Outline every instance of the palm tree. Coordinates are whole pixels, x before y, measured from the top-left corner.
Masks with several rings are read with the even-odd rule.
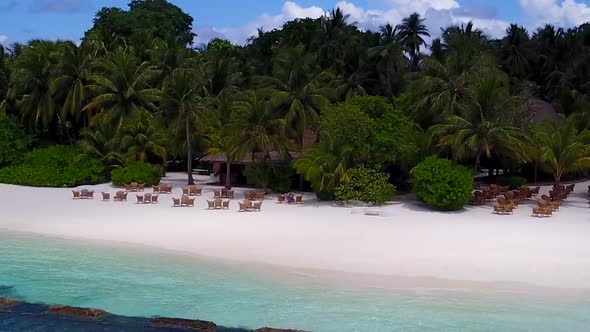
[[[451,114],[446,116],[444,122],[432,127],[433,134],[439,138],[439,146],[450,149],[455,159],[462,160],[469,158],[475,158],[475,168],[479,167],[480,159],[483,155],[491,159],[493,153],[504,154],[517,159],[520,163],[527,161],[525,148],[528,137],[524,131],[516,126],[516,121],[522,108],[522,102],[519,97],[509,96],[507,80],[498,74],[491,73],[478,80],[464,102],[465,106],[461,113],[455,115]]]
[[[89,77],[93,83],[88,88],[98,94],[83,110],[89,112],[102,112],[101,116],[108,117],[116,128],[120,128],[124,119],[128,119],[138,112],[143,109],[150,111],[156,109],[155,101],[159,98],[160,90],[151,87],[150,83],[157,73],[147,62],[140,63],[129,49],[120,48],[97,61],[97,72]]]
[[[236,156],[239,160],[250,153],[254,162],[255,152],[262,152],[266,159],[272,150],[284,155],[287,151],[285,142],[282,138],[285,126],[285,120],[279,117],[270,101],[266,100],[261,93],[251,90],[242,93],[240,97],[234,104],[234,111],[232,115],[231,123],[234,131],[240,137],[241,143],[236,152]]]
[[[95,123],[94,128],[85,128],[80,131],[80,137],[79,146],[83,152],[83,156],[91,157],[101,159],[106,164],[112,167],[119,166],[124,164],[124,157],[121,152],[121,146],[120,137],[115,129],[106,121],[100,120]]]
[[[167,140],[161,131],[156,126],[155,121],[151,121],[146,115],[139,115],[139,118],[132,121],[123,128],[121,136],[121,150],[125,152],[128,162],[137,161],[146,162],[151,155],[159,158],[165,163],[167,159],[167,151],[166,146]]]
[[[33,41],[26,45],[22,50],[14,65],[15,69],[12,79],[16,95],[22,96],[20,100],[17,104],[22,116],[29,124],[30,128],[36,128],[40,127],[44,129],[55,119],[57,106],[51,92],[50,86],[53,75],[53,69],[55,64],[55,60],[52,56],[56,46],[50,42],[40,41]]]
[[[301,174],[310,182],[312,187],[320,199],[333,199],[335,188],[339,185],[341,181],[348,181],[347,177],[352,149],[335,144],[329,135],[325,135],[318,145],[305,151],[301,157],[293,162],[293,166],[297,173]]]
[[[62,102],[62,108],[61,117],[65,119],[69,116],[73,117],[75,120],[79,120],[82,113],[83,107],[87,104],[88,98],[88,90],[86,86],[90,75],[90,67],[94,59],[90,49],[83,44],[79,47],[70,42],[65,42],[62,47],[61,54],[61,60],[59,66],[59,74],[51,84],[52,93]],[[90,120],[92,115],[88,111],[86,120]]]
[[[540,163],[553,173],[555,183],[555,187],[558,187],[562,178],[565,174],[585,169],[590,168],[590,147],[587,142],[590,142],[590,133],[587,129],[579,130],[576,127],[576,115],[572,115],[564,119],[563,123],[559,125],[554,122],[545,122],[536,132],[536,138],[539,144],[540,150]]]
[[[506,31],[506,36],[504,39],[504,64],[509,72],[513,75],[520,77],[526,74],[529,59],[527,45],[529,38],[528,33],[526,29],[515,24],[511,24]]]
[[[399,41],[399,35],[396,27],[389,24],[380,27],[380,41],[379,46],[372,47],[368,51],[369,58],[376,58],[380,81],[386,96],[392,98],[400,91],[403,80],[404,69],[408,67],[407,59],[404,57],[402,44]]]
[[[238,159],[237,156],[240,144],[240,137],[234,133],[232,131],[230,127],[226,126],[220,130],[216,130],[207,135],[207,140],[209,147],[206,153],[211,155],[218,154],[224,154],[226,157],[226,171],[225,186],[227,189],[231,189],[231,169],[232,163]]]
[[[411,60],[412,70],[417,70],[419,65],[420,55],[420,47],[427,44],[426,43],[423,37],[430,37],[429,31],[424,24],[424,19],[422,19],[418,13],[413,13],[408,17],[403,19],[402,24],[398,25],[399,35],[400,40],[406,48]]]
[[[205,93],[204,80],[201,72],[197,69],[191,69],[177,68],[172,73],[169,79],[164,83],[163,92],[160,108],[163,112],[174,116],[177,130],[183,128],[187,154],[187,167],[188,185],[194,185],[194,179],[192,175],[192,160],[193,162],[191,139],[191,133],[195,132],[197,124],[207,110],[204,101],[202,97]]]
[[[324,72],[318,74],[319,69],[314,58],[309,55],[301,45],[297,47],[282,50],[275,56],[273,77],[265,77],[266,84],[269,88],[272,104],[277,106],[285,115],[286,125],[295,129],[300,152],[304,152],[305,144],[304,138],[307,130],[315,130],[318,122],[320,112],[329,106],[329,98],[333,92],[332,89],[320,87],[330,79],[329,75]],[[300,178],[300,187],[303,187],[303,178]]]

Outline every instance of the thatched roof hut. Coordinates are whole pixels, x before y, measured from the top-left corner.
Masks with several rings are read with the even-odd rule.
[[[537,99],[532,98],[527,101],[527,105],[528,117],[529,121],[538,124],[543,122],[547,120],[551,120],[557,123],[561,123],[561,119],[558,112],[553,105],[547,102]]]
[[[288,152],[289,156],[283,156],[275,151],[270,151],[266,159],[271,161],[277,164],[288,164],[294,159],[298,158],[300,154],[299,152]],[[200,159],[200,162],[215,163],[227,163],[227,157],[225,153],[219,153],[217,154],[212,154],[204,157]],[[236,161],[232,161],[233,164],[249,164],[253,163],[252,154],[247,153],[245,157],[240,160]],[[265,153],[259,152],[254,154],[254,163],[265,161]]]

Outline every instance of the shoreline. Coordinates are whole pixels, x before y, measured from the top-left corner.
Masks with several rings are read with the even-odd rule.
[[[380,294],[387,293],[394,294],[412,292],[449,293],[455,295],[475,296],[480,295],[502,298],[526,297],[531,298],[569,300],[585,300],[590,298],[590,288],[572,288],[548,287],[527,283],[506,280],[490,281],[481,281],[438,278],[434,276],[417,275],[413,276],[366,274],[353,272],[294,267],[286,265],[259,263],[234,260],[226,258],[210,257],[187,251],[174,250],[142,244],[109,240],[102,240],[12,231],[0,228],[0,237],[5,236],[25,237],[55,242],[67,246],[115,250],[133,254],[147,255],[167,259],[172,259],[178,263],[199,265],[200,264],[212,265],[236,273],[244,273],[252,277],[256,277],[285,286],[307,284],[316,288],[333,288],[345,290],[360,291],[366,293],[376,292]]]
[[[198,197],[195,208],[170,208],[170,196],[177,196],[182,178],[180,174],[173,174],[162,181],[175,184],[174,195],[161,196],[159,205],[143,206],[128,202],[102,202],[98,199],[85,201],[72,201],[70,188],[36,188],[0,185],[0,200],[7,203],[0,228],[9,231],[84,241],[102,241],[140,246],[167,253],[194,256],[217,262],[227,262],[271,269],[294,270],[315,275],[346,275],[357,281],[364,275],[368,285],[380,284],[377,279],[390,279],[382,285],[398,284],[402,288],[413,286],[431,288],[459,289],[466,285],[475,291],[497,285],[497,291],[515,291],[530,287],[532,292],[548,289],[567,293],[590,290],[590,248],[586,244],[586,234],[590,233],[588,202],[579,191],[586,185],[579,184],[574,196],[552,218],[540,219],[529,217],[530,207],[524,204],[513,216],[498,216],[491,214],[491,207],[469,207],[456,213],[443,213],[426,210],[419,204],[401,201],[385,207],[391,217],[370,216],[353,214],[351,208],[333,206],[329,203],[319,203],[307,197],[303,206],[288,206],[275,204],[274,195],[265,200],[260,213],[238,213],[235,199],[230,211],[212,211],[204,209],[205,199],[210,199],[212,187],[206,186],[202,197]],[[99,197],[101,190],[116,191],[108,184],[94,186]]]

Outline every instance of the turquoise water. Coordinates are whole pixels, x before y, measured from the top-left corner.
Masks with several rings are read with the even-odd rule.
[[[573,332],[590,331],[590,300],[560,300],[535,297],[485,296],[461,293],[414,291],[391,291],[332,286],[301,275],[281,276],[246,271],[235,266],[218,264],[190,257],[157,254],[157,252],[134,248],[114,248],[99,244],[85,244],[81,242],[4,233],[0,233],[0,295],[32,302],[57,303],[77,306],[101,308],[119,315],[151,317],[155,315],[209,320],[225,326],[252,328],[267,326],[304,329],[310,331],[471,331],[568,331]]]

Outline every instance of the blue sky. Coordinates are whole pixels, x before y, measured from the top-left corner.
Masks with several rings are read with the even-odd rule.
[[[361,29],[373,29],[385,23],[397,24],[401,19],[416,10],[427,19],[426,24],[434,34],[438,33],[440,26],[463,23],[471,20],[480,28],[490,35],[500,37],[508,23],[516,22],[532,30],[542,23],[549,23],[565,26],[571,26],[590,21],[590,0],[348,0],[344,1],[330,0],[170,0],[193,16],[198,37],[197,42],[204,42],[213,37],[222,37],[237,43],[244,43],[260,26],[267,30],[278,27],[287,20],[299,17],[317,17],[337,6],[343,8]],[[0,0],[0,43],[23,42],[35,38],[79,40],[85,31],[91,27],[94,14],[102,7],[116,6],[127,9],[128,0]]]

